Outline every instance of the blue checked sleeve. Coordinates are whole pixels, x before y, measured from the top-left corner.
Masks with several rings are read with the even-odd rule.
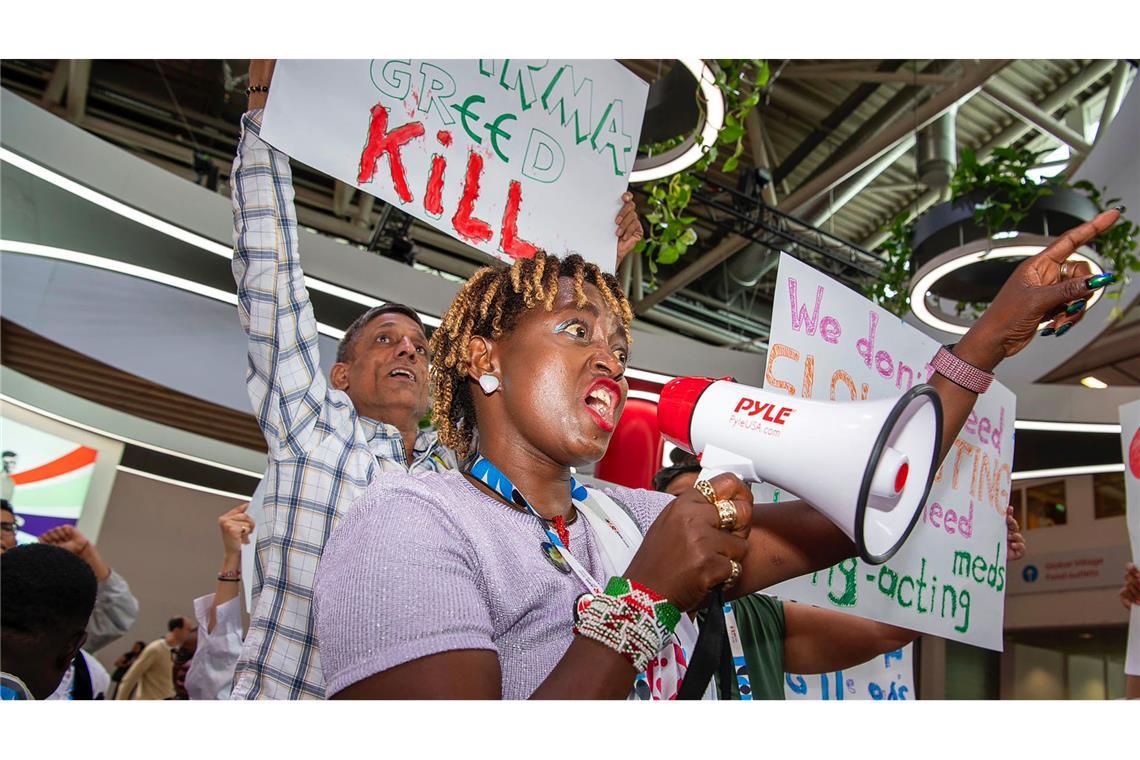
[[[235,247],[232,267],[237,287],[239,314],[248,338],[247,389],[254,411],[273,455],[297,455],[305,450],[306,438],[311,435],[321,412],[327,388],[319,363],[317,325],[305,286],[299,260],[298,237],[291,172],[287,156],[268,145],[259,136],[261,111],[255,110],[243,116],[241,137],[231,176]]]

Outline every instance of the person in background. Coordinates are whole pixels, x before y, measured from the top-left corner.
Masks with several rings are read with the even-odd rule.
[[[17,545],[17,533],[22,524],[21,519],[15,514],[13,506],[9,500],[3,498],[0,502],[0,552],[6,551],[13,548]]]
[[[176,617],[168,621],[168,632],[164,637],[157,639],[146,646],[142,653],[130,667],[124,676],[115,696],[115,700],[164,700],[175,696],[173,680],[173,652],[184,644],[197,629],[192,620],[186,617]]]
[[[93,654],[119,638],[136,623],[139,607],[138,602],[131,592],[128,583],[104,561],[95,543],[91,541],[73,525],[62,525],[44,532],[39,538],[40,543],[52,545],[68,550],[84,561],[94,571],[98,584],[98,593],[96,605],[89,622],[87,631],[88,635],[84,650]]]
[[[1126,609],[1130,609],[1133,604],[1140,604],[1140,571],[1134,563],[1128,562],[1125,567],[1124,584],[1120,590],[1119,595],[1121,602]],[[1130,699],[1140,699],[1140,675],[1126,674],[1126,687],[1125,698]]]
[[[10,502],[13,498],[15,487],[15,483],[11,476],[16,471],[17,463],[17,452],[5,450],[0,455],[0,499]]]
[[[0,696],[2,700],[45,699],[50,696],[77,655],[87,636],[86,626],[95,604],[97,583],[91,568],[72,553],[54,546],[34,544],[6,550],[0,558],[0,651]]]
[[[806,675],[846,669],[871,660],[875,656],[896,650],[918,639],[919,632],[853,615],[755,593],[731,601],[740,630],[741,642],[749,672],[753,699],[784,700],[784,672]],[[679,448],[671,452],[672,465],[661,469],[653,478],[654,489],[677,496],[693,487],[702,468],[695,456]],[[1009,507],[1006,514],[1007,536],[1007,561],[1019,559],[1026,553],[1026,542],[1013,515],[1013,508]],[[733,698],[740,698],[737,684],[732,684]]]
[[[242,628],[240,598],[242,579],[240,567],[242,544],[248,544],[255,525],[246,512],[250,504],[246,501],[218,518],[223,551],[215,592],[195,599],[194,606],[199,631],[196,651],[185,679],[185,687],[189,698],[195,700],[229,700],[236,664],[241,652]]]
[[[138,601],[131,593],[127,582],[104,562],[95,544],[73,525],[62,525],[47,531],[39,537],[40,543],[57,546],[71,552],[84,561],[93,571],[98,583],[96,603],[87,626],[87,642],[49,699],[63,699],[82,700],[104,698],[110,690],[111,680],[104,666],[91,655],[122,636],[137,621]]]
[[[172,678],[174,690],[174,696],[168,699],[181,700],[189,700],[190,697],[186,688],[186,678],[196,656],[198,641],[197,627],[181,645],[172,651]]]
[[[136,641],[132,648],[117,658],[114,663],[115,669],[111,675],[112,686],[108,696],[112,700],[122,678],[135,660],[142,652],[146,645],[144,641]]]
[[[327,537],[362,489],[383,472],[416,474],[456,469],[455,455],[438,441],[434,430],[419,430],[418,423],[428,409],[428,341],[419,315],[409,306],[391,303],[371,308],[351,324],[339,344],[335,363],[327,379],[320,371],[317,328],[300,265],[299,241],[289,158],[260,139],[261,120],[276,61],[251,61],[248,111],[242,118],[241,137],[231,175],[235,248],[233,263],[242,324],[249,337],[247,389],[269,449],[266,491],[257,548],[259,576],[254,583],[250,626],[235,675],[234,698],[321,698],[326,695],[312,612],[312,578]],[[631,196],[627,194],[616,222],[619,257],[631,251],[643,234]]]

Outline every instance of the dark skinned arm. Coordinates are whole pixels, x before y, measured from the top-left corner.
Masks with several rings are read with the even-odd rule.
[[[814,674],[846,669],[864,663],[877,656],[895,650],[912,642],[920,635],[917,631],[832,610],[789,601],[784,603],[785,627],[784,654],[786,672],[802,674]],[[1019,559],[1026,551],[1025,540],[1010,507],[1006,512],[1007,530],[1007,561]]]
[[[333,695],[331,699],[501,699],[501,670],[497,655],[492,650],[458,650],[419,658],[361,680]],[[622,699],[628,696],[636,674],[628,661],[613,650],[589,639],[576,636],[561,661],[533,694],[530,699]]]
[[[1093,295],[1084,282],[1090,273],[1086,264],[1072,265],[1068,273],[1061,271],[1071,253],[1114,225],[1121,215],[1118,209],[1112,209],[1071,230],[1039,254],[1023,261],[1009,278],[991,304],[953,351],[959,358],[985,371],[992,371],[1003,359],[1016,354],[1026,347],[1035,336],[1039,323],[1050,317],[1067,322],[1078,322],[1085,312],[1067,315],[1064,306]],[[734,595],[753,592],[797,576],[830,566],[855,554],[854,545],[841,531],[803,501],[761,506],[751,510],[752,527],[740,581],[734,589]],[[936,374],[929,381],[939,395],[943,410],[943,431],[940,455],[944,459],[974,406],[977,395]],[[735,492],[727,498],[738,500],[742,494]]]
[[[835,611],[792,602],[785,602],[784,668],[786,672],[808,675],[845,669],[864,663],[878,655],[895,650],[915,640],[919,632]]]
[[[748,553],[744,558],[740,582],[726,595],[733,598],[763,589],[792,578],[829,567],[855,554],[855,544],[828,518],[805,501],[790,501],[777,504],[756,505],[751,511],[752,519]],[[938,393],[943,409],[943,426],[939,459],[945,458],[974,406],[977,395],[936,374],[930,383]],[[966,334],[955,350],[958,356],[986,370],[996,365],[1001,347],[998,339],[984,329]],[[750,499],[751,494],[737,491],[729,497],[735,500]]]

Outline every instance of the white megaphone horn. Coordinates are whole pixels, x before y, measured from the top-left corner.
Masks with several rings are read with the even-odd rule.
[[[914,527],[927,498],[938,466],[942,431],[942,405],[933,386],[918,384],[898,398],[846,403],[820,402],[777,394],[730,381],[696,377],[675,378],[663,387],[658,404],[658,425],[665,439],[700,456],[703,468],[733,472],[746,481],[767,482],[806,499],[853,539],[861,558],[875,565],[886,561],[900,548]]]

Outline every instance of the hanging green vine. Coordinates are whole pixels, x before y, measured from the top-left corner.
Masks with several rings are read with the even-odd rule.
[[[897,316],[902,317],[908,312],[910,303],[909,292],[909,264],[912,254],[911,243],[914,225],[907,222],[909,213],[904,211],[896,216],[889,226],[890,236],[879,248],[883,257],[883,267],[879,277],[864,285],[864,294],[874,302]]]
[[[1110,229],[1099,236],[1095,242],[1099,254],[1109,264],[1109,270],[1117,274],[1117,282],[1105,293],[1105,298],[1118,301],[1132,278],[1132,273],[1140,272],[1140,257],[1136,256],[1137,244],[1137,236],[1140,231],[1140,227],[1123,217]],[[1120,198],[1103,199],[1105,188],[1098,189],[1089,181],[1080,181],[1071,186],[1086,193],[1100,212],[1119,204]],[[1109,314],[1110,320],[1123,316],[1123,310],[1119,304],[1114,304]]]
[[[692,199],[692,193],[702,184],[696,174],[710,168],[724,152],[721,170],[728,173],[737,169],[744,150],[745,121],[749,113],[759,104],[762,92],[769,82],[770,71],[767,61],[754,59],[718,59],[714,67],[716,84],[723,94],[725,101],[725,121],[711,145],[704,145],[698,131],[695,136],[704,151],[701,158],[689,168],[651,183],[646,187],[648,211],[645,215],[649,230],[635,250],[646,255],[650,271],[655,276],[658,264],[674,264],[698,239],[694,217],[685,213]],[[659,154],[685,141],[689,135],[680,135],[667,141],[643,147],[641,152],[647,155]],[[698,92],[697,102],[703,117],[704,104]]]
[[[1027,175],[1047,151],[1031,151],[1024,149],[996,148],[988,162],[979,163],[974,152],[968,148],[962,151],[958,165],[950,182],[951,198],[957,199],[976,191],[985,196],[975,205],[974,218],[976,223],[985,229],[990,236],[1000,231],[1014,229],[1028,214],[1041,198],[1052,195],[1059,184],[1051,181],[1039,183]]]
[[[1084,192],[1100,212],[1115,205],[1120,199],[1103,199],[1104,191],[1085,181],[1070,184],[1058,176],[1037,182],[1029,174],[1046,151],[1032,151],[1022,148],[996,148],[987,162],[981,164],[972,150],[963,150],[950,185],[952,199],[956,200],[973,192],[981,196],[975,205],[974,220],[991,237],[1000,232],[1015,229],[1041,198],[1052,195],[1061,188]],[[907,284],[913,225],[905,224],[906,212],[893,220],[888,228],[889,236],[879,247],[885,262],[882,279],[865,285],[865,292],[874,302],[902,317],[909,308],[909,299],[896,288],[901,277],[904,292]],[[1138,227],[1130,221],[1122,219],[1114,227],[1100,236],[1094,244],[1100,255],[1117,275],[1117,283],[1104,296],[1109,299],[1119,300],[1133,273],[1140,271],[1140,258],[1136,256]],[[969,309],[975,318],[985,308],[985,304],[959,303],[956,308],[960,316]],[[1122,309],[1115,305],[1109,316],[1110,320],[1121,316]]]

